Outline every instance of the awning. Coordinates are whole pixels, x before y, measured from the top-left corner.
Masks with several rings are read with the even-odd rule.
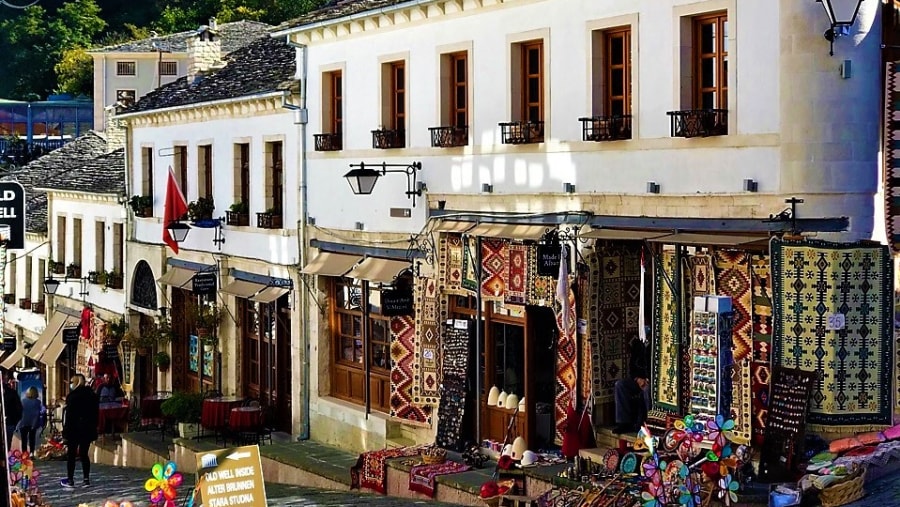
[[[0,363],[0,368],[11,370],[16,367],[19,363],[25,356],[25,351],[24,347],[20,346],[4,359],[2,363]]]
[[[45,353],[55,338],[59,335],[63,325],[67,320],[67,315],[61,312],[56,312],[51,319],[38,339],[25,356],[36,361],[40,361],[41,356]]]
[[[192,279],[196,272],[191,270],[177,267],[170,267],[165,273],[164,275],[157,280],[160,284],[173,286],[174,287],[183,287]]]
[[[588,231],[580,235],[581,238],[589,239],[610,240],[634,240],[641,241],[663,236],[668,236],[672,234],[668,232],[650,231],[599,228]]]
[[[678,233],[650,239],[650,241],[655,242],[675,244],[690,244],[701,245],[724,246],[734,246],[767,242],[769,238],[762,236],[738,235],[724,235],[693,233]]]
[[[266,287],[260,292],[249,299],[252,301],[263,303],[270,303],[275,301],[283,295],[289,292],[289,289],[281,287]]]
[[[495,237],[524,240],[537,240],[543,237],[546,232],[551,226],[545,225],[512,224],[490,223],[482,223],[467,231],[467,234],[476,236],[489,237]]]
[[[67,346],[59,336],[57,339],[52,342],[40,359],[41,362],[47,365],[55,365],[60,356]]]
[[[342,276],[350,270],[363,259],[361,256],[344,254],[322,251],[313,259],[308,264],[302,268],[301,273],[308,274],[314,274],[326,276]]]
[[[470,230],[475,224],[472,222],[457,221],[449,220],[440,220],[434,228],[433,232],[451,232],[460,233]]]
[[[393,281],[400,272],[411,267],[411,263],[407,261],[392,260],[373,257],[369,257],[359,264],[346,275],[352,278],[380,283],[389,283]]]
[[[240,298],[249,298],[267,287],[266,285],[243,280],[236,280],[221,288],[221,292],[222,292],[234,295]]]

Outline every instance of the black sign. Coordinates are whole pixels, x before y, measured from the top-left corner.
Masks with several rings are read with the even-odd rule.
[[[77,344],[80,337],[80,327],[76,326],[77,327],[71,327],[63,328],[62,331],[63,342],[67,344]]]
[[[119,359],[118,349],[116,345],[106,344],[108,345],[104,345],[103,350],[105,360],[109,361],[113,361]]]
[[[194,294],[207,295],[215,294],[217,290],[217,274],[213,272],[197,272],[192,279],[192,290]]]
[[[550,276],[557,277],[560,271],[561,247],[558,245],[537,245],[537,267],[538,275],[543,276]]]
[[[291,279],[288,279],[271,277],[268,281],[267,285],[271,287],[288,288],[293,288],[293,283]]]
[[[414,306],[413,295],[411,291],[397,290],[390,290],[388,291],[382,291],[382,315],[387,316],[397,316],[412,315],[414,312]]]
[[[2,350],[6,351],[10,351],[15,350],[17,345],[15,336],[4,336],[2,344]]]
[[[5,240],[8,249],[25,249],[25,190],[20,183],[13,181],[1,181],[0,186],[0,239]]]

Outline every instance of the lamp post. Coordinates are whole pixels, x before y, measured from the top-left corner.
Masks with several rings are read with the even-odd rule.
[[[356,195],[367,195],[371,194],[380,176],[390,173],[402,173],[407,175],[407,189],[405,193],[407,197],[412,199],[412,206],[415,207],[417,196],[421,196],[426,187],[423,182],[417,182],[417,172],[423,168],[421,162],[413,162],[409,164],[391,164],[383,162],[379,164],[367,164],[362,162],[358,164],[350,164],[351,170],[344,175],[350,185],[352,192]]]
[[[830,55],[833,56],[833,44],[835,39],[840,36],[847,35],[851,26],[855,23],[861,4],[865,0],[815,0],[822,4],[831,25],[829,29],[825,31],[824,36],[830,43]]]

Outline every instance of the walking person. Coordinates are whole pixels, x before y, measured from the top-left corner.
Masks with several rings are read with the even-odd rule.
[[[12,439],[22,415],[22,402],[16,390],[12,385],[12,380],[8,375],[4,375],[3,390],[3,401],[5,414],[6,436],[6,448],[8,453],[11,449]]]
[[[67,447],[67,478],[61,479],[60,483],[63,488],[75,488],[74,477],[77,457],[81,460],[84,487],[90,486],[90,465],[89,450],[91,443],[97,439],[98,433],[99,403],[97,394],[86,384],[85,377],[79,373],[70,378],[70,392],[66,398],[63,426],[63,434]]]
[[[27,451],[33,456],[36,448],[36,441],[37,433],[41,426],[41,415],[44,409],[37,388],[33,386],[26,390],[25,397],[22,401],[22,417],[17,427],[21,440],[21,451]]]

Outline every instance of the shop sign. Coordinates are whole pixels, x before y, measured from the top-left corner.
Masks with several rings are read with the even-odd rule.
[[[560,245],[537,245],[537,267],[538,275],[543,276],[558,276],[560,271],[561,249]]]
[[[387,316],[399,316],[412,315],[414,312],[414,303],[412,291],[402,290],[387,290],[382,292],[381,297],[382,301],[382,315]]]
[[[118,346],[110,344],[106,344],[103,348],[104,356],[107,361],[119,360]]]
[[[80,329],[79,325],[74,327],[68,327],[62,329],[62,337],[64,343],[69,344],[78,343],[80,336]]]
[[[202,505],[206,507],[254,507],[267,504],[261,463],[258,445],[253,445],[207,452],[197,454],[197,490],[194,500],[194,505]]]
[[[10,351],[15,350],[17,345],[15,336],[4,336],[3,339],[2,350],[6,351]]]
[[[192,293],[200,295],[212,295],[216,293],[217,289],[217,274],[213,272],[197,272],[192,279]]]
[[[7,241],[6,246],[10,249],[25,249],[25,190],[20,183],[13,181],[2,181],[0,185],[0,228],[2,239]]]

